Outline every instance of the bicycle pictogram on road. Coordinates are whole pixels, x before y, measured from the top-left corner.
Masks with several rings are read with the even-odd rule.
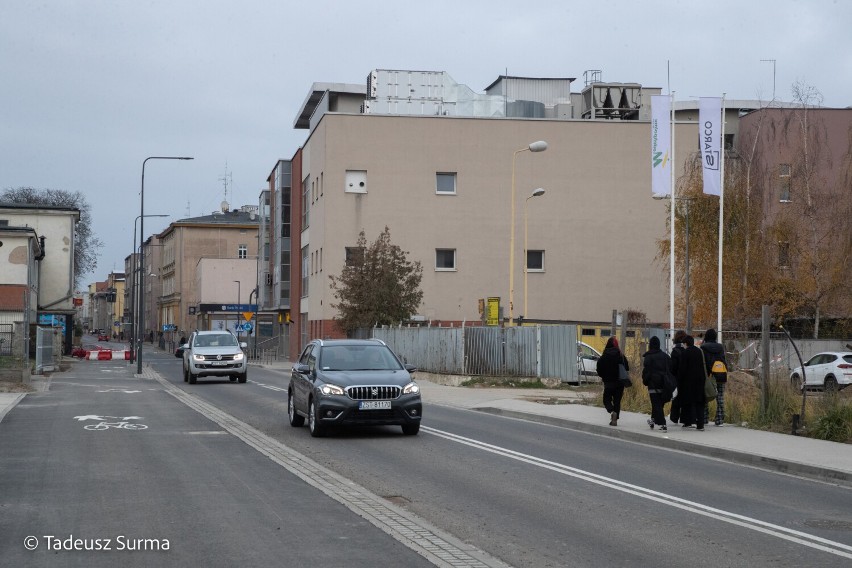
[[[98,423],[85,425],[84,429],[92,431],[98,431],[107,430],[111,428],[130,430],[143,430],[148,428],[147,425],[129,421],[134,420],[140,420],[144,418],[136,416],[121,417],[93,415],[84,415],[82,416],[75,416],[74,419],[80,422],[89,420],[98,421]]]

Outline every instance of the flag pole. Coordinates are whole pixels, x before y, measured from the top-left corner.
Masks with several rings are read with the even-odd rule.
[[[670,339],[673,339],[675,331],[674,317],[675,311],[675,228],[675,162],[675,127],[674,103],[675,91],[670,91],[670,123],[671,167],[670,176],[670,285],[669,289],[670,293],[669,297],[670,309]]]
[[[721,108],[721,138],[720,142],[721,148],[720,175],[719,225],[718,251],[717,314],[717,325],[718,341],[722,341],[722,317],[723,295],[723,247],[724,239],[723,235],[724,219],[725,154],[725,99],[726,93],[723,92]]]

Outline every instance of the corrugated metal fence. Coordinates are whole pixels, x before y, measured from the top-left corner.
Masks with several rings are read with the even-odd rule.
[[[383,340],[406,361],[425,371],[437,373],[465,375],[510,376],[558,378],[565,382],[576,382],[578,378],[576,325],[560,326],[482,327],[447,328],[423,327],[409,327],[377,328],[370,330],[372,336]]]

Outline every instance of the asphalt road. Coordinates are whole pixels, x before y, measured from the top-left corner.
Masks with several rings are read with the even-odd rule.
[[[0,566],[307,566],[311,565],[376,567],[395,557],[406,566],[431,566],[426,559],[359,516],[287,472],[270,459],[170,395],[158,381],[129,378],[125,361],[96,361],[76,363],[73,372],[57,375],[47,392],[30,394],[3,418],[0,433]]]
[[[404,437],[398,427],[363,429],[321,439],[311,439],[306,428],[293,429],[286,423],[286,373],[251,367],[247,385],[209,379],[192,386],[182,382],[179,359],[156,355],[147,359],[165,379],[297,451],[463,540],[513,566],[771,566],[846,566],[852,558],[852,494],[849,489],[601,436],[426,403],[420,436]]]

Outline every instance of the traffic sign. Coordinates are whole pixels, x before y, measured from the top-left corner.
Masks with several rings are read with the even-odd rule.
[[[243,329],[243,331],[250,332],[253,330],[253,325],[249,322],[247,322],[241,326]]]
[[[254,313],[250,311],[243,312],[243,314],[246,321],[249,322],[250,322],[254,314]]]

